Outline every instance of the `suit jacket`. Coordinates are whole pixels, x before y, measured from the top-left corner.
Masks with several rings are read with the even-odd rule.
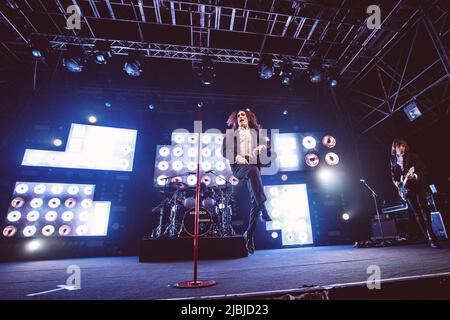
[[[233,131],[227,129],[222,145],[222,155],[229,160],[232,170],[236,164],[235,161],[236,157],[239,153],[239,147],[240,145],[236,133],[237,129]],[[253,150],[257,146],[263,144],[267,146],[267,150],[262,152],[263,156],[266,152],[268,158],[272,156],[271,145],[270,141],[260,141],[259,131],[257,130],[255,136],[252,136],[252,142]],[[258,155],[256,159],[256,163],[249,163],[254,164],[259,168],[264,167],[268,167],[272,164],[270,163],[261,162],[260,155]],[[233,148],[233,152],[227,157],[226,149],[227,141],[232,141],[230,140],[234,139]],[[248,157],[245,158],[250,162]]]
[[[391,175],[393,181],[400,181],[400,177],[408,172],[410,168],[414,166],[414,171],[418,178],[417,180],[413,179],[409,180],[406,187],[411,190],[421,191],[425,191],[427,186],[427,170],[424,164],[421,160],[417,154],[411,153],[405,153],[403,160],[403,170],[397,162],[397,158],[396,155],[391,155],[390,161]]]

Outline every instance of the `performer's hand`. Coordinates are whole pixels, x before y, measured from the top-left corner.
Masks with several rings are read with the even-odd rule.
[[[247,160],[245,159],[246,158],[240,155],[237,155],[235,161],[236,159],[236,163],[239,164],[249,164]]]
[[[262,151],[266,149],[267,147],[265,145],[261,145],[257,147],[253,150],[252,154],[254,154],[252,155],[256,157],[258,155],[262,153]]]
[[[398,188],[399,187],[400,183],[399,181],[394,181],[394,185]]]

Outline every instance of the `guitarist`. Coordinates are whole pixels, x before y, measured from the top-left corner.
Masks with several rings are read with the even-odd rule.
[[[437,241],[432,229],[430,210],[426,199],[426,176],[427,174],[425,166],[418,155],[409,152],[409,147],[406,141],[402,139],[396,139],[392,142],[390,163],[392,180],[393,182],[407,202],[409,207],[414,215],[420,230],[427,240],[432,248],[439,248]]]

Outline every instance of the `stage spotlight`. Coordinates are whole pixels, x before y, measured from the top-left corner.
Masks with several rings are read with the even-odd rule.
[[[92,124],[96,123],[97,122],[97,118],[94,116],[89,116],[88,118],[88,122]]]
[[[331,87],[336,87],[338,83],[337,76],[337,75],[335,71],[329,71],[328,74],[327,78],[328,82]]]
[[[66,52],[64,53],[63,60],[62,64],[68,71],[76,73],[82,72],[86,62],[84,51],[82,47],[74,46],[70,46]]]
[[[32,252],[38,250],[41,246],[41,241],[39,240],[31,240],[26,246],[27,251]]]
[[[284,62],[281,67],[280,74],[279,73],[281,80],[282,84],[287,86],[291,84],[294,78],[293,70],[293,66],[292,63],[288,62]]]
[[[288,110],[286,109],[284,110],[283,111],[283,115],[287,115],[288,114]]]
[[[138,77],[142,74],[143,70],[143,61],[139,53],[130,53],[128,56],[126,61],[124,65],[124,71],[130,76],[134,77]]]
[[[107,101],[106,103],[105,101],[105,107],[109,108],[113,105],[111,103]]]
[[[53,141],[53,145],[57,147],[61,146],[62,144],[62,140],[60,139],[54,139]]]
[[[288,176],[285,174],[284,173],[281,177],[282,182],[283,181],[287,181],[288,180]]]
[[[107,42],[103,41],[98,41],[97,43],[96,41],[93,51],[93,55],[95,63],[103,65],[108,63],[108,60],[112,57],[112,53],[110,45]]]
[[[263,56],[260,60],[258,67],[259,71],[260,78],[263,79],[268,79],[272,77],[274,73],[274,66],[273,61],[270,57],[266,56]]]
[[[10,226],[6,226],[3,231],[3,235],[8,238],[13,237],[17,232],[17,228],[15,226],[9,225]]]
[[[404,111],[408,118],[411,122],[413,121],[422,115],[421,111],[420,110],[415,102],[414,102],[412,103],[411,103],[404,108]]]
[[[322,182],[326,184],[331,182],[333,177],[333,175],[331,171],[327,169],[320,169],[322,170],[318,171],[318,177],[320,180]]]
[[[325,154],[325,161],[328,165],[333,166],[337,165],[339,162],[339,158],[337,154],[332,152]]]
[[[307,153],[305,156],[305,162],[307,166],[312,168],[316,167],[319,163],[319,157],[317,154],[313,153]]]
[[[22,232],[25,237],[31,237],[35,235],[36,231],[36,227],[34,226],[26,226],[23,230]]]
[[[308,70],[308,72],[310,77],[310,81],[313,83],[318,83],[322,81],[323,77],[323,72],[321,64],[322,63],[318,60],[312,60],[310,63]]]
[[[148,107],[149,110],[154,110],[155,108],[156,107],[152,104],[148,105]]]
[[[342,215],[342,219],[347,221],[348,219],[349,221],[350,215],[347,213],[343,213]]]
[[[322,142],[325,147],[329,148],[333,148],[336,144],[336,140],[333,136],[327,135],[323,137]]]
[[[277,232],[273,232],[272,231],[271,236],[273,239],[277,239],[279,235],[278,234]]]
[[[310,136],[307,136],[303,138],[302,143],[304,147],[304,148],[308,149],[312,149],[316,147],[316,139],[314,137]]]
[[[45,59],[45,58],[51,50],[51,46],[49,42],[46,38],[38,36],[33,36],[31,40],[31,53],[34,58],[40,60]]]
[[[216,75],[214,68],[214,65],[212,59],[208,56],[204,56],[202,59],[201,65],[199,67],[197,71],[197,75],[201,81],[204,85],[208,85],[212,84]]]

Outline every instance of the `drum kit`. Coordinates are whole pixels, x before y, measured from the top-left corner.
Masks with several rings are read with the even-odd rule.
[[[168,182],[162,191],[163,199],[161,203],[152,210],[159,215],[159,222],[150,235],[151,238],[167,237],[171,238],[178,237],[190,237],[194,236],[195,221],[195,187],[189,187],[186,183],[175,181],[177,182]],[[209,187],[202,183],[200,184],[199,205],[199,225],[198,232],[199,236],[214,236],[218,237],[236,235],[232,225],[233,202],[232,189],[229,183],[219,186]]]

